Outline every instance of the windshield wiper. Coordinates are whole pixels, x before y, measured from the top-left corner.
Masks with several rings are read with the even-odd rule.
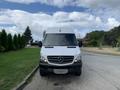
[[[76,48],[76,46],[67,46],[67,48]]]
[[[52,46],[45,46],[45,48],[55,48]]]

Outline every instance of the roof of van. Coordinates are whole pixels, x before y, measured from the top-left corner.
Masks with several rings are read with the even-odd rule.
[[[45,33],[76,33],[72,30],[68,30],[62,29],[55,29],[53,30],[46,30]]]

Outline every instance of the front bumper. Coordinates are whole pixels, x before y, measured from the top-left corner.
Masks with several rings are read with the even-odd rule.
[[[40,69],[41,69],[47,72],[53,72],[53,69],[68,69],[69,72],[75,72],[81,69],[82,67],[82,61],[80,59],[80,62],[78,62],[68,65],[61,66],[53,65],[46,63],[40,63],[39,65]]]

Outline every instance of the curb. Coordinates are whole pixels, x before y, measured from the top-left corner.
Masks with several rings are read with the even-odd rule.
[[[29,81],[34,75],[38,69],[39,67],[39,65],[34,68],[36,69],[32,69],[34,70],[29,74],[27,76],[21,83],[11,90],[23,90],[25,86],[29,83]]]

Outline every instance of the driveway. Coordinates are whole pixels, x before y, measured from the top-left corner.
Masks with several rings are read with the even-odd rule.
[[[26,90],[120,90],[120,57],[118,56],[107,55],[97,54],[84,52],[82,53],[83,63],[83,71],[81,76],[80,77],[72,75],[51,75],[46,77],[42,77],[39,75],[39,71],[37,71],[37,72],[30,83],[23,89]]]

